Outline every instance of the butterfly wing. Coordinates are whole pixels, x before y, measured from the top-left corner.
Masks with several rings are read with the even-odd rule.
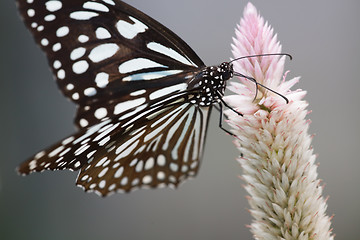
[[[205,108],[186,102],[186,96],[179,96],[160,105],[153,106],[131,121],[105,120],[93,126],[65,139],[47,150],[39,153],[19,167],[18,171],[24,175],[34,171],[70,169],[75,170],[81,169],[77,181],[77,185],[82,187],[87,191],[94,191],[100,195],[105,196],[116,191],[130,191],[140,187],[149,187],[176,186],[188,177],[196,175],[202,155],[208,121],[210,113],[210,108]]]
[[[160,89],[187,82],[204,64],[192,49],[173,32],[140,11],[121,1],[109,0],[73,0],[69,1],[55,0],[17,0],[18,5],[21,15],[34,37],[37,43],[46,54],[52,71],[63,94],[79,105],[75,122],[79,128],[88,127],[98,123],[105,117],[111,118],[134,111],[139,111],[139,107],[149,101],[152,93]],[[125,102],[119,109],[116,104]],[[167,95],[172,95],[171,91]]]

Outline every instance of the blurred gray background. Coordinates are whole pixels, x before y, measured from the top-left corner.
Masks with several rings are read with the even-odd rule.
[[[202,166],[196,179],[188,181],[175,191],[170,189],[137,191],[127,195],[119,194],[103,199],[94,194],[86,194],[74,184],[77,173],[65,171],[34,174],[25,178],[17,176],[14,168],[29,156],[74,132],[73,119],[75,107],[60,94],[51,75],[44,55],[36,45],[21,21],[12,0],[0,0],[0,102],[1,106],[0,121],[0,239],[148,239],[252,239],[246,225],[251,223],[251,217],[247,210],[249,206],[245,198],[247,194],[242,186],[244,182],[238,178],[242,171],[235,159],[238,155],[231,138],[218,128],[218,112],[213,112]],[[351,1],[258,1],[251,1],[274,28],[283,46],[283,51],[293,54],[294,60],[287,63],[286,69],[292,70],[289,77],[302,76],[301,81],[296,87],[308,90],[307,98],[313,111],[309,116],[312,121],[310,131],[316,135],[313,141],[314,151],[320,155],[317,159],[319,176],[325,184],[324,197],[329,196],[327,214],[334,214],[333,227],[338,239],[358,239],[360,206],[360,161],[358,152],[360,147],[360,45],[360,1]],[[247,1],[233,0],[184,0],[180,1],[170,0],[126,1],[159,21],[174,31],[188,43],[208,65],[219,63],[230,58],[230,44],[234,35],[234,28],[240,19]]]

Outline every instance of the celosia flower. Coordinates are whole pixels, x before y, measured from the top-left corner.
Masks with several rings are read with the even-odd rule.
[[[234,62],[234,71],[254,78],[260,83],[285,96],[289,99],[289,104],[281,97],[260,86],[255,100],[256,87],[254,83],[244,78],[239,78],[240,82],[232,82],[229,89],[236,94],[226,97],[225,100],[239,112],[244,113],[243,118],[229,109],[226,113],[232,131],[236,136],[235,143],[241,153],[239,161],[243,169],[243,178],[246,183],[245,188],[249,194],[250,212],[254,219],[250,227],[255,239],[333,239],[330,227],[332,219],[325,214],[327,206],[326,201],[322,196],[322,187],[317,175],[317,168],[311,144],[312,136],[308,134],[309,122],[306,118],[308,103],[303,100],[306,92],[301,90],[291,91],[290,88],[299,81],[299,77],[286,81],[284,71],[285,56],[263,56],[265,57],[246,58]],[[232,49],[234,58],[258,54],[281,53],[281,45],[273,34],[273,29],[258,15],[255,7],[250,2],[244,10],[244,16],[236,30],[236,35]]]

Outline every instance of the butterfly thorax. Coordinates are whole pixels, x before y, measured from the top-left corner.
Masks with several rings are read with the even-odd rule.
[[[226,62],[224,62],[218,66],[214,66],[206,67],[200,72],[194,78],[189,85],[195,94],[191,98],[191,103],[197,104],[201,106],[209,106],[221,100],[219,98],[223,96],[225,91],[226,85],[226,81],[231,78],[232,78],[233,74],[233,64]]]

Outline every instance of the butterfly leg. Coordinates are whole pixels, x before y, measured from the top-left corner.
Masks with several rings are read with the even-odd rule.
[[[223,99],[221,94],[218,92],[217,91],[217,95],[222,104],[224,104],[224,106],[225,106],[240,116],[243,116],[243,114],[237,111],[226,103]],[[219,106],[221,106],[220,109],[221,113],[222,111],[222,106],[220,103]]]
[[[218,111],[220,112],[220,108],[216,105],[214,105],[214,108]]]
[[[220,112],[218,113],[221,113],[221,109],[216,105],[214,105],[214,108]],[[223,117],[227,120],[229,120],[229,117],[228,116],[224,114],[224,116]]]
[[[220,116],[219,123],[219,127],[228,134],[234,137],[236,137],[235,135],[228,130],[223,127],[223,116],[224,118],[223,106],[221,102],[219,102],[219,108]]]
[[[221,109],[216,105],[214,105],[214,108],[220,113],[221,113]],[[227,115],[222,116],[227,120],[229,120],[229,117],[228,119]]]

